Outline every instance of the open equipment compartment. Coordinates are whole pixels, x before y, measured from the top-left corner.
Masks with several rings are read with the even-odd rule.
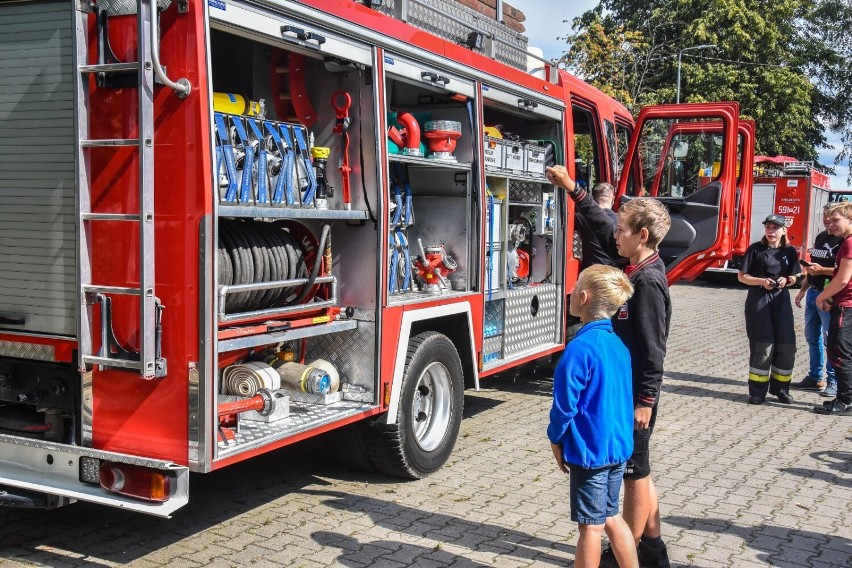
[[[562,340],[561,322],[565,243],[554,237],[560,233],[556,227],[566,221],[561,193],[546,181],[545,167],[554,164],[562,153],[562,111],[543,102],[483,84],[483,111],[486,190],[486,241],[485,324],[483,328],[483,364],[487,369]]]
[[[318,428],[377,408],[376,305],[379,242],[371,223],[378,215],[375,149],[374,74],[371,48],[286,17],[243,8],[226,21],[211,21],[210,42],[215,152],[216,253],[217,375],[217,411],[212,413],[217,440],[214,459],[225,459],[259,447],[301,437]],[[314,34],[305,42],[304,29]]]
[[[477,250],[480,210],[475,196],[476,144],[474,82],[429,64],[387,54],[384,58],[389,185],[388,257],[389,263],[387,289],[389,305],[464,294],[477,288],[480,265]]]

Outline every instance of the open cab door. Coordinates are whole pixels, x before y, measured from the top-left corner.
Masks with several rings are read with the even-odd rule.
[[[754,171],[754,159],[756,124],[754,120],[740,120],[739,127],[739,165],[740,163],[735,204],[736,220],[733,233],[732,255],[743,256],[750,243],[750,232]]]
[[[616,200],[619,204],[637,197],[647,196],[660,200],[669,210],[672,222],[670,230],[660,245],[660,256],[665,263],[669,284],[681,279],[693,280],[710,266],[731,255],[735,214],[739,128],[739,108],[736,102],[724,102],[653,106],[642,109],[637,119],[619,181]]]

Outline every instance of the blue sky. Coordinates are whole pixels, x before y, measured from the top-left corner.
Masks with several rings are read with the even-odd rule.
[[[551,59],[560,57],[564,53],[566,45],[564,41],[560,41],[556,38],[570,33],[570,20],[599,4],[596,0],[508,0],[509,4],[524,12],[526,19],[524,23],[530,46],[542,48],[545,58]],[[833,165],[837,152],[834,148],[835,144],[839,149],[839,133],[828,131],[825,136],[832,148],[824,149],[820,152],[820,162],[827,165]],[[846,181],[849,170],[849,161],[835,167],[835,176],[831,178],[831,189],[844,189],[848,187]],[[565,19],[569,23],[562,23]]]

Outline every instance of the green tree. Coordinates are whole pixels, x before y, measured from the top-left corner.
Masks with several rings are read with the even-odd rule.
[[[716,50],[687,51],[682,54],[680,101],[687,102],[734,100],[740,103],[741,115],[757,121],[757,152],[773,155],[786,154],[809,160],[817,159],[817,148],[824,144],[822,128],[815,110],[820,95],[806,75],[797,38],[798,22],[809,14],[813,0],[791,0],[783,3],[767,0],[601,0],[600,5],[573,21],[573,35],[568,38],[570,48],[563,59],[564,65],[602,90],[609,75],[594,70],[619,66],[625,73],[622,90],[631,94],[631,99],[623,101],[635,112],[641,105],[675,101],[677,88],[677,61],[682,49],[707,44],[718,46]],[[590,55],[590,44],[606,37],[628,48]]]
[[[841,147],[835,160],[835,164],[850,160],[852,156],[852,6],[848,0],[818,0],[799,26],[800,56],[818,89],[815,111],[829,128],[840,133]],[[852,186],[852,168],[846,181]]]

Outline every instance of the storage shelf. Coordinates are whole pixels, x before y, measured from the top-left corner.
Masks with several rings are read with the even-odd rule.
[[[541,202],[521,202],[511,201],[507,204],[511,207],[533,207],[537,208],[542,206]]]
[[[222,353],[236,350],[305,338],[313,337],[355,329],[358,324],[356,320],[339,320],[328,323],[312,326],[291,329],[278,332],[251,335],[224,340],[218,342],[218,352]]]
[[[470,171],[472,167],[470,163],[465,163],[442,160],[438,160],[421,157],[408,156],[393,154],[389,156],[389,162],[397,162],[409,164],[410,166],[446,169],[457,171]]]
[[[503,172],[486,169],[486,177],[503,178],[513,180],[533,182],[545,185],[550,185],[546,177],[512,172]]]
[[[268,207],[230,205],[218,207],[219,216],[228,217],[257,218],[284,218],[307,219],[350,220],[367,220],[367,212],[360,210],[349,210],[302,208]]]
[[[451,290],[440,294],[433,294],[419,291],[394,294],[388,296],[388,306],[394,306],[431,301],[453,298],[457,298],[476,293],[472,291],[461,291]]]

